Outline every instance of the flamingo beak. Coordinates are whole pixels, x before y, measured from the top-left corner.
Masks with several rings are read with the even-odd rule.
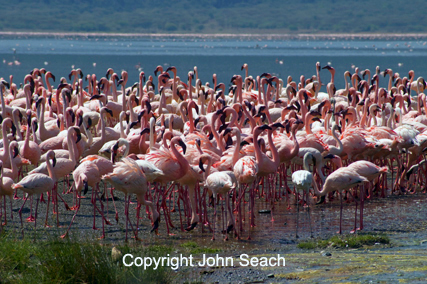
[[[17,132],[16,126],[12,123],[11,129],[13,137],[14,136],[16,135],[16,130]]]
[[[204,171],[205,173],[205,168],[204,170],[202,159],[199,159],[199,167],[203,173]]]
[[[179,140],[179,145],[182,147],[184,155],[185,155],[186,149],[187,148],[185,143],[181,140]]]
[[[85,196],[88,191],[88,185],[87,181],[83,181],[84,185],[84,194]]]

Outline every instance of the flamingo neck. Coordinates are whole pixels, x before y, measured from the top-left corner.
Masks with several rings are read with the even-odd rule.
[[[14,176],[18,174],[17,173],[18,169],[15,160],[14,162],[13,153],[12,155],[13,151],[12,152],[9,145],[9,157],[12,173]]]
[[[276,166],[277,167],[279,166],[280,162],[280,157],[276,147],[275,148],[274,142],[272,136],[273,131],[272,130],[268,130],[268,142],[270,146],[270,150],[272,155],[272,160]]]
[[[215,127],[215,123],[218,117],[218,115],[216,114],[214,114],[211,121],[211,129],[212,133],[214,136],[218,146],[221,152],[223,152],[225,151],[225,147]]]
[[[188,171],[190,167],[188,162],[184,157],[176,148],[177,141],[173,139],[171,142],[170,147],[172,154],[174,155],[181,167],[181,174],[185,174]]]
[[[235,148],[233,154],[232,160],[233,162],[233,166],[237,162],[239,158],[240,148],[241,136],[240,131],[236,131],[236,143]]]
[[[290,153],[291,157],[295,157],[298,154],[299,150],[299,144],[297,139],[296,136],[297,127],[293,127],[292,131],[292,135],[294,144],[294,146],[291,151]]]
[[[69,160],[71,160],[72,161],[75,166],[76,164],[76,159],[75,154],[77,151],[76,144],[73,140],[72,138],[72,134],[74,130],[73,130],[72,127],[68,128],[67,137],[68,148],[70,152],[69,156]]]
[[[54,182],[55,183],[57,179],[56,180],[56,176],[54,172],[53,167],[50,160],[52,158],[48,157],[48,159],[46,161],[47,168],[49,176]]]

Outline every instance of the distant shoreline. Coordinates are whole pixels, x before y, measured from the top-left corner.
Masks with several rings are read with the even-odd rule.
[[[218,34],[199,34],[193,33],[187,34],[155,33],[157,34],[149,33],[95,33],[73,32],[4,32],[0,31],[0,36],[23,37],[59,37],[63,38],[70,37],[84,37],[88,38],[93,37],[121,37],[144,38],[199,38],[203,39],[214,38],[229,38],[252,39],[264,39],[271,40],[275,39],[282,40],[290,39],[309,40],[333,40],[337,39],[344,40],[364,39],[368,40],[381,39],[387,40],[400,39],[427,39],[427,33],[413,33],[399,34],[395,33],[391,34],[385,33],[372,33],[344,34],[335,33],[313,34],[304,33],[292,34],[282,34],[278,33],[270,34],[228,34],[224,33]]]

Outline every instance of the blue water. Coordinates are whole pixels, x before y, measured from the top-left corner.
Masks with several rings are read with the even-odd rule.
[[[98,78],[105,76],[106,70],[111,67],[119,74],[121,70],[129,71],[128,85],[138,80],[139,71],[143,71],[148,75],[152,75],[156,66],[161,65],[165,68],[175,66],[180,77],[186,80],[188,71],[193,70],[194,65],[198,67],[199,77],[203,82],[212,81],[212,74],[216,73],[219,81],[227,85],[234,74],[245,74],[240,68],[244,62],[249,64],[249,74],[254,76],[269,72],[285,80],[290,74],[296,82],[302,74],[307,78],[315,74],[315,64],[318,60],[322,66],[330,64],[337,70],[335,80],[337,88],[344,88],[343,73],[347,70],[353,73],[356,66],[361,70],[367,69],[374,70],[377,65],[383,70],[388,67],[402,76],[407,76],[409,70],[415,70],[415,77],[427,75],[427,45],[425,41],[371,40],[267,40],[213,39],[181,39],[103,38],[23,38],[0,38],[0,77],[14,76],[14,82],[18,83],[23,81],[24,76],[34,68],[45,68],[53,73],[57,78],[66,77],[73,68],[81,68],[84,74],[96,74]],[[321,76],[323,83],[330,81],[330,73],[322,69]],[[10,65],[6,63],[18,60],[21,65]],[[386,86],[388,79],[381,80],[380,84]]]

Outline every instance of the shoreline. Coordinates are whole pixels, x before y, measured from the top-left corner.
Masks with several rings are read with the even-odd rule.
[[[365,33],[351,34],[329,33],[316,34],[304,33],[288,34],[284,33],[260,34],[255,33],[253,34],[248,33],[236,34],[219,33],[217,34],[204,34],[190,33],[186,34],[178,33],[102,33],[76,32],[8,32],[0,31],[0,36],[25,37],[58,37],[62,38],[71,37],[83,37],[87,38],[106,37],[144,38],[196,38],[203,39],[214,38],[219,39],[223,38],[228,39],[246,39],[287,40],[293,39],[298,40],[367,40],[382,39],[386,40],[407,39],[427,39],[427,33],[409,33],[405,34],[389,33]]]

